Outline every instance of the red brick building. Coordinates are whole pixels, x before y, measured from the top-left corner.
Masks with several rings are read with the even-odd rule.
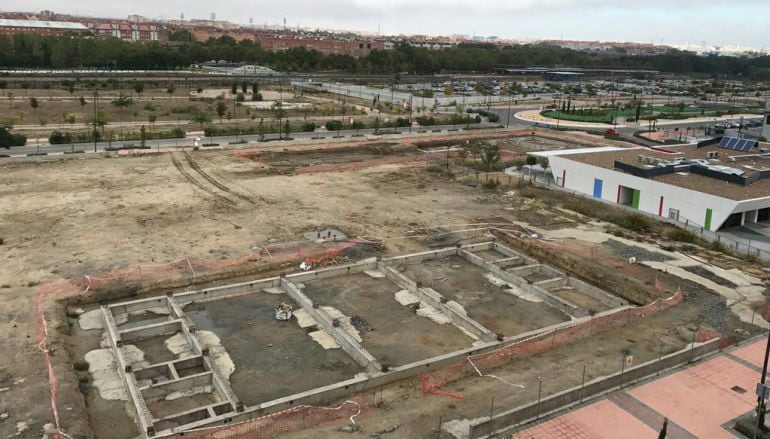
[[[268,31],[242,28],[227,30],[211,26],[197,26],[195,27],[184,27],[199,41],[205,41],[211,38],[231,37],[237,41],[250,40],[257,42],[267,51],[281,51],[303,46],[308,50],[315,50],[323,54],[351,55],[355,57],[366,56],[373,50],[386,50],[386,41],[371,39],[347,39],[315,36],[294,32]]]
[[[0,19],[0,35],[30,34],[43,35],[63,35],[67,33],[84,33],[88,31],[87,27],[80,23],[70,22],[32,20]]]

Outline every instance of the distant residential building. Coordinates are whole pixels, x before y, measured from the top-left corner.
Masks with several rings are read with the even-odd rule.
[[[199,41],[205,41],[212,38],[230,37],[237,41],[250,40],[258,42],[265,51],[282,51],[294,48],[303,47],[308,50],[314,50],[324,54],[348,55],[356,57],[365,56],[375,50],[386,50],[385,41],[377,39],[337,38],[330,36],[320,36],[295,32],[258,30],[249,28],[225,29],[212,26],[201,26],[191,27],[185,26],[176,29],[185,29],[191,32],[195,39]]]
[[[41,35],[63,35],[67,33],[84,33],[88,31],[87,27],[80,23],[52,21],[30,20],[4,19],[0,19],[0,35],[30,34]]]
[[[117,38],[125,41],[140,42],[159,41],[161,38],[161,29],[159,25],[151,23],[134,23],[127,21],[95,20],[84,21],[85,26],[91,31],[95,38]]]

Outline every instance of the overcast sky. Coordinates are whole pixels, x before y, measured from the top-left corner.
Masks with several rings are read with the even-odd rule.
[[[383,33],[496,35],[502,38],[531,39],[552,38],[651,42],[669,44],[737,45],[764,48],[770,48],[770,0],[495,0],[279,0],[275,1],[231,0],[206,1],[200,0],[133,0],[115,1],[93,0],[3,0],[1,8],[6,11],[15,10],[32,11],[48,9],[58,12],[117,17],[136,14],[154,18],[178,18],[182,12],[186,18],[209,18],[210,13],[216,13],[217,18],[245,24],[253,17],[255,24],[278,24],[285,18],[288,26],[322,27],[376,32],[380,28]]]

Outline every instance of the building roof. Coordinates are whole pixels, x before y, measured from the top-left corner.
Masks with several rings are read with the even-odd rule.
[[[713,165],[719,165],[742,170],[748,178],[764,171],[770,171],[770,155],[761,156],[759,151],[745,153],[720,147],[713,145],[699,148],[695,145],[681,145],[679,146],[668,146],[664,149],[672,152],[664,152],[663,148],[654,149],[641,147],[635,148],[621,148],[603,151],[586,149],[576,152],[568,150],[558,155],[566,159],[623,173],[624,171],[615,167],[615,162],[642,168],[653,168],[653,166],[639,162],[640,155],[664,161],[671,161],[681,158],[688,160],[707,160]],[[742,185],[685,170],[645,178],[667,184],[738,201],[770,197],[770,179],[763,178],[746,185]],[[719,152],[719,159],[709,159],[708,152]]]
[[[38,28],[67,29],[84,31],[88,29],[83,24],[74,22],[45,21],[37,20],[26,20],[4,19],[0,19],[0,27],[15,27]]]

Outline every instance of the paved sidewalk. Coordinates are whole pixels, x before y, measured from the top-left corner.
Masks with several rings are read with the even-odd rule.
[[[657,438],[665,417],[669,419],[667,437],[671,439],[728,439],[740,437],[722,426],[754,409],[756,401],[754,390],[760,376],[766,340],[761,338],[746,345],[728,350],[708,360],[634,387],[614,392],[596,402],[533,426],[514,435],[518,439],[576,438],[608,439],[622,438]]]

